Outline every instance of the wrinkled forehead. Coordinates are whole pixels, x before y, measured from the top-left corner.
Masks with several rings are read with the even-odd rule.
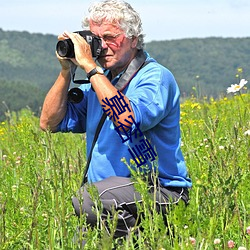
[[[100,21],[97,22],[91,19],[90,18],[89,24],[90,30],[96,34],[102,34],[107,31],[114,32],[114,33],[118,33],[123,32],[123,31],[120,26],[120,24],[116,22],[110,22],[109,20],[103,19],[100,23]]]
[[[109,24],[114,26],[121,27],[121,20],[119,19],[113,18],[109,18],[105,16],[103,17],[93,17],[89,19],[89,23],[91,23],[97,25],[103,25],[105,22],[105,24]]]

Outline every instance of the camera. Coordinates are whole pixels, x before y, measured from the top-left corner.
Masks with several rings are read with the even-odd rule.
[[[84,97],[83,91],[79,88],[71,88],[68,93],[68,101],[72,102],[73,103],[80,103]]]
[[[101,39],[94,35],[91,31],[87,30],[83,30],[85,31],[79,31],[73,32],[80,34],[87,42],[90,45],[92,54],[93,57],[97,58],[100,54],[102,50],[102,44]],[[59,56],[64,57],[70,58],[74,58],[75,57],[74,46],[73,41],[72,43],[71,39],[67,39],[58,41],[56,46],[56,50]]]

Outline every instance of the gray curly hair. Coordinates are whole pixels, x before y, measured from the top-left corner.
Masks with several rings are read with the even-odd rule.
[[[111,23],[117,23],[120,28],[124,31],[127,38],[138,37],[137,49],[143,49],[144,45],[144,34],[142,34],[143,29],[142,28],[142,24],[141,19],[138,13],[132,8],[130,4],[124,1],[118,0],[105,0],[100,2],[94,3],[89,9],[89,15],[84,18],[82,24],[82,28],[89,28],[90,19],[99,24],[101,24],[104,19]]]

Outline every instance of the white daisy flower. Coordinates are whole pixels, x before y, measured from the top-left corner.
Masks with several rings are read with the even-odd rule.
[[[227,88],[227,93],[234,93],[239,91],[246,85],[248,81],[244,79],[241,79],[240,83],[238,84],[231,84],[231,86]]]

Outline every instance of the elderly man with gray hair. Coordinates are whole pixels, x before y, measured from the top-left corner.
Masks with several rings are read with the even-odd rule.
[[[108,216],[112,221],[115,210],[118,214],[118,220],[115,237],[126,236],[139,220],[137,206],[142,200],[141,194],[135,189],[135,181],[130,174],[132,169],[141,172],[148,184],[148,191],[153,197],[156,192],[156,207],[159,212],[166,213],[169,204],[183,201],[187,204],[189,200],[188,190],[192,185],[181,150],[179,89],[173,75],[168,69],[161,65],[144,50],[144,38],[140,16],[127,2],[116,0],[106,0],[93,4],[89,9],[89,13],[83,22],[83,28],[89,30],[95,38],[99,39],[101,46],[101,51],[97,58],[93,58],[90,44],[78,33],[65,32],[59,36],[59,40],[70,39],[74,46],[74,58],[62,57],[56,54],[61,65],[61,70],[57,79],[45,98],[40,121],[40,125],[43,130],[50,130],[54,132],[59,132],[87,133],[87,147],[88,167],[78,196],[73,198],[73,205],[77,216],[85,215],[88,225],[96,226],[98,218],[93,208],[95,204],[92,200],[87,187],[92,184],[97,190],[103,209],[100,216],[104,223]],[[69,89],[72,78],[72,71],[75,67],[87,73],[87,84],[80,85],[78,90],[82,92],[82,98],[76,103],[69,98]]]

